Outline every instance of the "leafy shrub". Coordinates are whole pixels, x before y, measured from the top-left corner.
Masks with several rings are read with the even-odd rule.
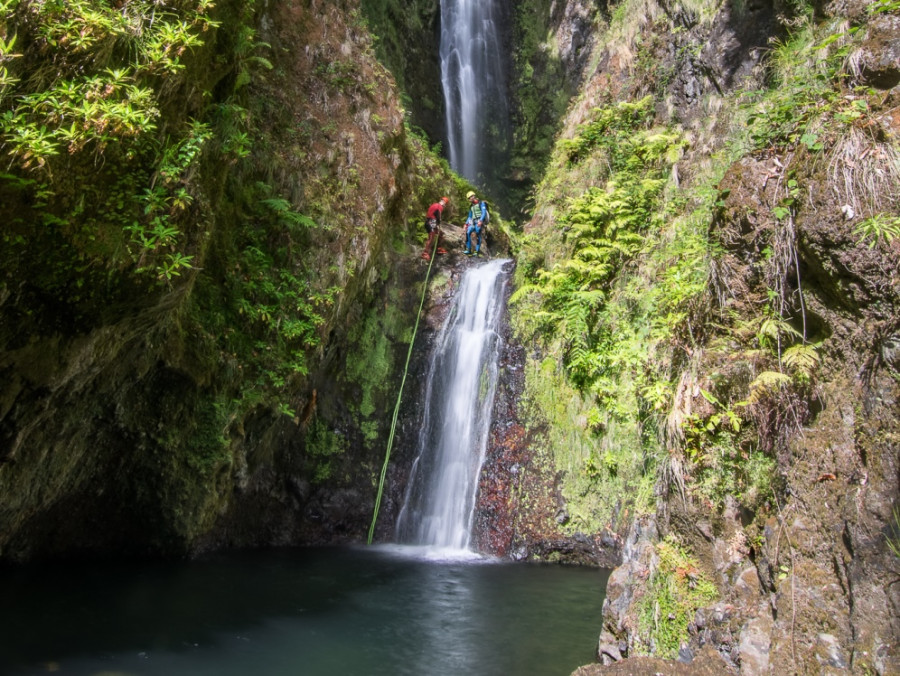
[[[192,265],[181,223],[193,199],[191,179],[212,130],[205,122],[162,115],[185,72],[185,58],[203,47],[205,34],[220,25],[210,17],[215,4],[210,0],[173,1],[133,0],[116,7],[111,3],[84,0],[39,2],[26,0],[5,2],[0,35],[6,35],[0,49],[0,150],[8,159],[11,173],[29,179],[49,196],[34,217],[52,224],[83,255],[113,269],[127,263],[126,255],[139,272],[147,272],[166,283]],[[12,174],[0,180],[0,191],[13,189]],[[29,237],[24,221],[17,229],[21,238]],[[16,44],[24,46],[22,55],[11,52]]]

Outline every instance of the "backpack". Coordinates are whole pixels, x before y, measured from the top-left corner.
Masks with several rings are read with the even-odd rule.
[[[482,216],[481,221],[482,219],[483,226],[485,226],[489,223],[490,219],[490,213],[488,209],[488,203],[484,200],[480,200],[478,203],[481,208]]]

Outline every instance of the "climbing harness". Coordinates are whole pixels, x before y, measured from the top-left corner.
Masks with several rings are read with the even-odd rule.
[[[371,545],[383,491],[383,487],[395,433],[403,389],[407,375],[415,338],[423,308],[428,282],[436,253],[439,238],[435,236],[435,242],[425,279],[422,295],[409,347],[396,403],[393,414],[383,467],[381,471],[378,489],[371,523],[368,533],[367,544]]]

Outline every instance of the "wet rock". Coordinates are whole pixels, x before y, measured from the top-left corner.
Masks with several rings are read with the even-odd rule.
[[[667,676],[733,676],[738,672],[726,663],[713,647],[706,646],[688,663],[649,657],[631,657],[607,664],[595,664],[583,666],[574,671],[571,676],[657,676],[661,674]]]
[[[311,488],[309,482],[302,477],[292,476],[287,479],[288,490],[293,495],[302,503],[306,502],[309,497]]]
[[[603,664],[610,664],[619,661],[624,658],[614,636],[605,631],[600,637],[598,644],[597,655],[599,661]]]
[[[614,548],[618,546],[619,542],[617,538],[615,533],[605,532],[600,536],[600,542],[603,547]]]
[[[509,551],[509,558],[514,561],[523,561],[527,559],[529,554],[527,546],[523,544],[519,544],[521,545],[513,546]]]
[[[694,654],[692,650],[686,645],[682,644],[679,649],[677,661],[683,663],[691,663],[694,658]]]

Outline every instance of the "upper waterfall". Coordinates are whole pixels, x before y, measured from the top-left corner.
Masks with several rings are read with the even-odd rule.
[[[482,184],[489,159],[484,148],[497,145],[497,141],[488,137],[501,136],[500,143],[501,147],[509,127],[506,86],[499,29],[499,0],[441,0],[441,25],[440,56],[443,92],[445,101],[449,159],[452,168],[471,181]]]

